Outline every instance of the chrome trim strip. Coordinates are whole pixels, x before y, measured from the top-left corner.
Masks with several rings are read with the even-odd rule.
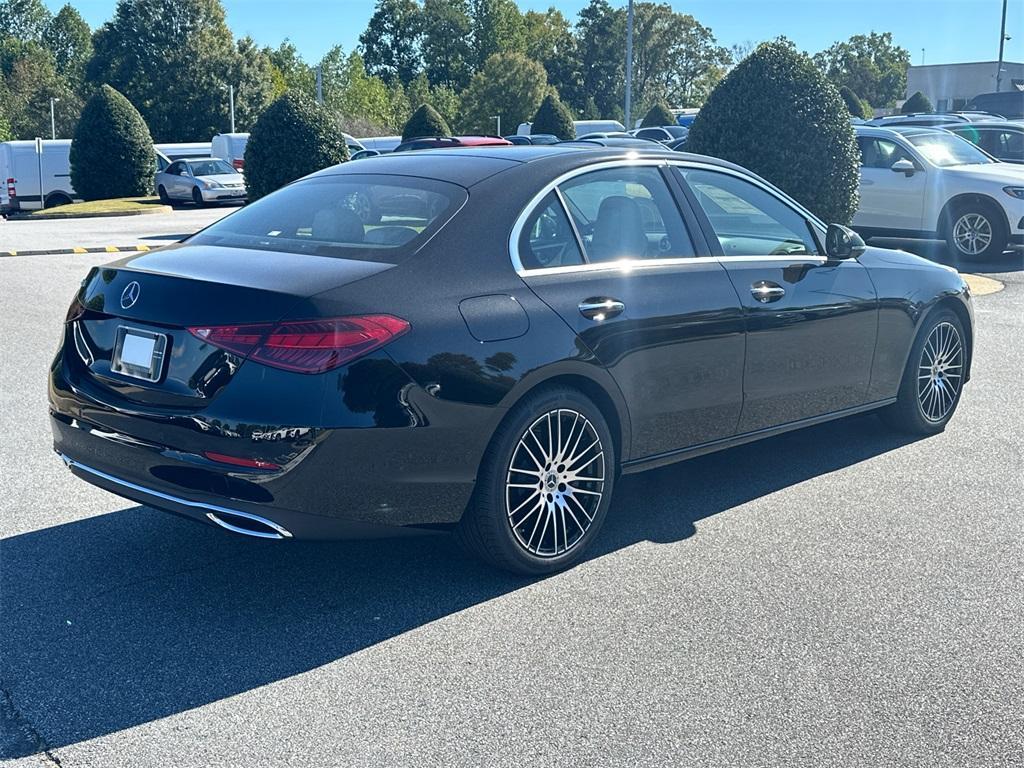
[[[210,504],[192,501],[141,486],[113,476],[77,461],[62,453],[58,455],[68,468],[75,468],[119,486],[169,502],[191,508],[205,510],[209,519],[222,527],[240,534],[261,538],[278,539],[291,538],[292,534],[287,529],[272,521],[251,513]],[[277,533],[265,533],[248,530],[233,526],[217,517],[215,513],[246,518],[267,526]]]

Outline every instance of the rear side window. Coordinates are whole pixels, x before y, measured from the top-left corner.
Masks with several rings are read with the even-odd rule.
[[[632,259],[691,257],[696,253],[681,215],[663,178],[657,168],[646,166],[616,168],[591,172],[569,179],[560,188],[582,238],[587,260],[591,262],[602,262]]]
[[[426,179],[395,176],[346,174],[309,179],[292,184],[228,216],[190,239],[189,243],[272,250],[348,258],[379,259],[390,261],[415,250],[451,218],[468,197],[465,189],[449,183]]]
[[[534,210],[531,214],[522,230],[519,243],[519,256],[524,269],[535,269],[579,265],[585,263],[577,239],[570,222],[555,192],[550,192]]]

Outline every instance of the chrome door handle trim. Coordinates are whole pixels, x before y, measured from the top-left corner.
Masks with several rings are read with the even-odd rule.
[[[753,297],[758,301],[762,303],[767,303],[781,299],[785,294],[785,289],[777,284],[767,281],[760,281],[753,284],[750,289]]]
[[[578,306],[579,311],[584,318],[600,321],[621,314],[625,309],[624,303],[618,300],[609,298],[592,298],[582,301]]]

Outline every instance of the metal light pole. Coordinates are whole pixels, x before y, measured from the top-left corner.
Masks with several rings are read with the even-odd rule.
[[[633,47],[634,15],[634,5],[633,0],[629,0],[628,6],[627,17],[626,55],[625,70],[625,122],[627,131],[632,128],[631,110],[632,106]]]
[[[52,139],[56,140],[55,119],[55,109],[54,107],[55,103],[60,101],[60,99],[51,97],[50,100],[51,124],[51,129]]]
[[[1007,9],[1007,0],[1003,0],[1002,9],[1002,15],[1000,36],[999,45],[999,53],[996,78],[996,92],[1000,91],[1003,67],[1004,45],[1007,38],[1005,29]]]
[[[229,85],[229,102],[230,114],[231,132],[235,133],[236,128],[235,121],[234,85]]]
[[[316,68],[316,100],[318,104],[323,105],[324,101],[323,96],[323,85],[322,64],[318,64]]]
[[[495,119],[497,123],[497,136],[501,136],[501,115],[496,115],[491,117],[491,119]]]

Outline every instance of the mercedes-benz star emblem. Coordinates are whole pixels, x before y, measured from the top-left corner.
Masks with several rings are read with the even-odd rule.
[[[120,302],[122,309],[127,309],[135,305],[139,298],[141,291],[140,284],[136,281],[131,281],[125,288],[121,295]]]

